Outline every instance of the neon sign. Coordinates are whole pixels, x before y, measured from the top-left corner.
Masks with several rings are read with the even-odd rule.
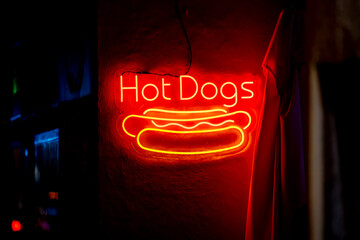
[[[258,85],[256,77],[249,75],[241,81],[228,79],[222,81],[200,81],[195,76],[185,75],[175,77],[134,74],[117,75],[116,82],[117,104],[122,111],[117,122],[117,132],[130,143],[135,152],[142,154],[150,153],[154,156],[187,156],[235,154],[246,150],[251,138],[250,133],[254,127],[256,115],[253,109],[253,101],[256,97]]]

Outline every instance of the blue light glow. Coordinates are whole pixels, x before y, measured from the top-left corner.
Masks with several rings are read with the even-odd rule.
[[[47,209],[46,207],[46,211],[47,215],[52,216],[57,216],[58,214],[58,210],[55,208],[48,207]]]
[[[11,121],[13,121],[20,118],[21,116],[21,114],[17,114],[17,115],[11,117],[10,120]]]
[[[55,129],[45,132],[35,135],[34,139],[34,143],[35,145],[48,142],[54,141],[58,141],[59,137],[59,128]]]

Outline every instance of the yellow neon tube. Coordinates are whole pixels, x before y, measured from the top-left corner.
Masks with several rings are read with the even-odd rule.
[[[221,123],[217,124],[215,124],[207,122],[201,122],[196,124],[196,125],[189,127],[176,123],[170,123],[162,125],[156,124],[153,120],[151,121],[156,127],[163,128],[170,126],[177,126],[181,127],[185,129],[193,129],[199,126],[200,125],[207,125],[216,127],[219,126],[223,125],[230,122],[230,123],[234,123],[234,120],[226,120]]]
[[[167,118],[155,117],[139,115],[129,115],[125,117],[122,123],[122,127],[125,133],[131,137],[135,137],[135,135],[128,132],[125,127],[125,123],[129,118],[133,117],[152,120],[157,120],[173,122],[177,122],[196,121],[201,121],[213,119],[218,118],[231,116],[240,113],[246,114],[249,119],[249,123],[242,129],[246,129],[250,126],[251,122],[251,117],[249,113],[245,111],[236,111],[234,112],[218,115],[205,117],[197,118],[182,119],[174,118]],[[182,111],[175,111],[173,112],[180,113],[185,113]],[[193,112],[197,112],[198,114],[198,111],[190,111]],[[161,109],[156,109],[159,110]],[[144,111],[147,112],[149,111]]]
[[[186,114],[193,113],[204,113],[221,112],[226,113],[228,112],[224,109],[218,109],[202,110],[184,111],[173,110],[157,109],[148,109],[143,112],[144,115],[149,112],[155,112],[172,113]]]
[[[228,126],[228,127],[216,129],[203,130],[189,131],[179,131],[162,129],[150,128],[146,128],[140,131],[136,138],[137,142],[137,143],[142,149],[153,152],[169,154],[190,155],[206,154],[223,152],[235,149],[241,146],[244,142],[244,133],[242,129],[236,126]],[[162,150],[145,147],[141,144],[140,139],[141,134],[147,131],[153,131],[169,133],[182,134],[204,133],[217,132],[228,130],[229,129],[234,129],[240,132],[241,134],[241,141],[235,145],[234,146],[218,149],[213,150],[195,151],[194,152],[188,151],[190,152],[174,151]]]

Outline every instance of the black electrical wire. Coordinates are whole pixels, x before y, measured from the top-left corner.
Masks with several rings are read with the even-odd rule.
[[[174,0],[174,6],[177,17],[184,34],[188,47],[189,54],[188,61],[188,67],[186,71],[183,75],[186,75],[190,70],[192,63],[192,50],[190,41],[185,27],[182,19],[178,4],[178,0]],[[139,72],[133,71],[124,71],[122,74],[122,75],[126,73],[145,74],[151,74],[155,75],[162,76],[179,77],[181,75],[177,75],[165,73],[166,74],[155,73],[144,71],[137,71]]]
[[[192,61],[192,51],[190,41],[185,27],[182,19],[178,4],[178,0],[175,0],[175,10],[180,24],[182,29],[187,42],[189,53],[188,69],[187,70],[184,75],[186,75],[189,71],[191,67]]]

